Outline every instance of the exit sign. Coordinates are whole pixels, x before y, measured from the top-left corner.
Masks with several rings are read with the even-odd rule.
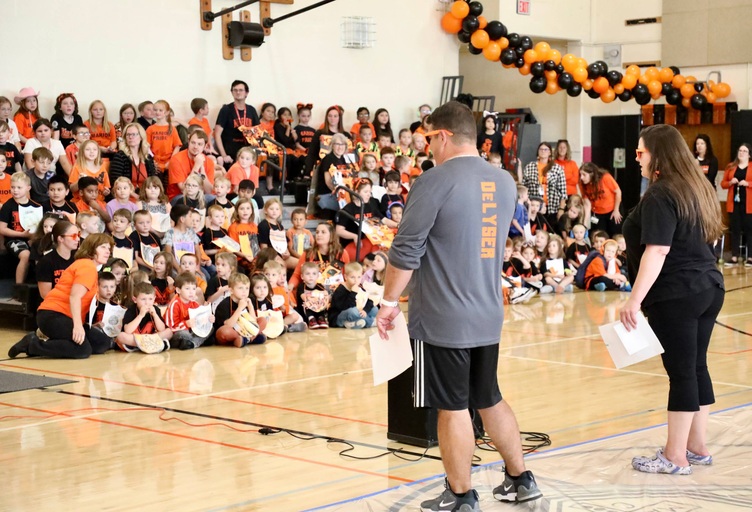
[[[530,15],[530,0],[518,0],[517,3],[517,14],[524,15]]]

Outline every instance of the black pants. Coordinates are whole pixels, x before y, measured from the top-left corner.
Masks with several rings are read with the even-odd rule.
[[[593,214],[598,220],[596,223],[591,223],[590,233],[592,233],[598,230],[604,231],[611,237],[621,233],[621,223],[615,223],[611,218],[612,212]]]
[[[602,283],[606,285],[606,290],[620,290],[620,285],[616,284],[613,280],[605,276],[598,276],[600,277],[595,277],[591,279],[587,286],[587,290],[595,290],[595,285],[598,283]]]
[[[668,404],[668,411],[698,411],[700,406],[709,405],[715,402],[712,383],[707,366],[707,351],[715,321],[724,301],[724,290],[719,287],[712,287],[702,292],[679,299],[661,301],[644,308],[648,318],[648,322],[665,350],[662,359],[670,381]]]
[[[752,253],[749,246],[752,241],[752,214],[747,214],[744,205],[738,204],[734,204],[734,211],[729,214],[730,234],[730,238],[727,243],[731,248],[732,256],[736,257],[740,256],[740,245],[747,244],[747,257],[752,257]],[[742,235],[744,235],[744,241],[742,241]]]
[[[49,310],[38,310],[36,319],[39,328],[49,339],[45,341],[33,340],[28,349],[28,355],[55,358],[81,359],[88,358],[92,353],[100,355],[111,348],[111,339],[99,329],[89,329],[85,327],[85,341],[80,345],[72,341],[73,322],[72,318],[58,312]]]

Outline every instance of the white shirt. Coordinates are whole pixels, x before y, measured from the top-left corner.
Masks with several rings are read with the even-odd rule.
[[[20,142],[20,138],[17,126],[13,120],[9,118],[6,122],[9,127],[11,135],[10,134],[9,142],[16,144]]]
[[[55,139],[51,139],[50,142],[50,148],[49,148],[53,155],[53,159],[52,166],[56,165],[60,157],[61,156],[65,155],[65,150],[62,144],[59,140]],[[29,139],[24,147],[23,151],[23,155],[30,154],[37,148],[42,147],[42,144],[35,138],[33,139]]]

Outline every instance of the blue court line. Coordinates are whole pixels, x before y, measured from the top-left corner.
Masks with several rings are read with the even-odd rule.
[[[603,437],[550,449],[528,455],[530,458],[541,456],[566,449],[590,444],[621,437],[632,434],[663,427],[666,423],[645,427]],[[431,476],[410,483],[364,495],[310,509],[307,509],[302,512],[313,512],[365,499],[398,489],[399,487],[408,486],[413,486],[417,484],[443,476],[443,473]],[[752,402],[747,403],[712,412],[711,415],[715,415],[751,406]],[[478,466],[478,468],[490,467],[503,464],[503,461],[495,461]]]

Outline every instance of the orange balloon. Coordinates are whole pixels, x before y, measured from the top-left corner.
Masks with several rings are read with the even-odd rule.
[[[546,55],[549,51],[551,49],[549,43],[542,41],[537,43],[536,43],[534,48],[537,53],[541,55]]]
[[[550,81],[556,81],[558,76],[555,70],[550,70],[552,71],[545,71],[544,74],[545,75],[547,80]]]
[[[673,87],[679,89],[686,83],[686,78],[680,74],[674,76],[671,82]]]
[[[587,91],[592,89],[594,83],[592,79],[587,79],[583,81],[582,84],[583,89]]]
[[[682,99],[682,105],[686,108],[690,108],[691,104],[690,98],[686,98],[686,97]]]
[[[708,92],[707,92],[706,96],[708,103],[713,104],[717,101],[717,97],[716,94],[711,91],[710,91]]]
[[[588,62],[583,58],[578,58],[577,61],[577,66],[575,67],[581,67],[586,69],[588,65]]]
[[[479,25],[479,29],[484,29],[487,27],[488,23],[487,19],[483,16],[478,16]]]
[[[680,91],[681,95],[685,98],[691,98],[695,93],[694,87],[693,84],[687,83],[685,83],[685,84],[681,86]]]
[[[719,99],[725,98],[730,95],[731,91],[731,87],[726,83],[721,82],[716,85],[715,91],[713,91]]]
[[[530,49],[524,52],[523,56],[524,62],[528,64],[531,64],[537,60],[538,60],[538,55],[537,51],[533,49]]]
[[[661,95],[661,93],[659,92],[655,94],[651,94],[651,96],[653,100],[657,100],[660,99]]]
[[[605,103],[609,103],[613,102],[616,96],[614,90],[613,90],[609,88],[608,89],[604,91],[601,95],[601,100]]]
[[[488,44],[490,40],[488,33],[484,30],[479,29],[474,32],[471,36],[471,44],[475,47],[479,49],[484,49]]]
[[[576,82],[581,83],[587,79],[588,75],[586,68],[582,67],[576,67],[571,73],[573,77]]]
[[[686,81],[689,82],[697,82],[697,78],[692,75],[690,75],[686,77]]]
[[[546,60],[553,60],[556,65],[560,65],[562,57],[560,52],[559,51],[555,49],[551,49],[549,52]]]
[[[631,89],[635,87],[637,83],[638,79],[637,75],[633,74],[628,74],[623,76],[621,84],[626,89]]]
[[[501,48],[497,41],[490,41],[483,51],[483,55],[489,60],[493,62],[500,60]]]
[[[662,68],[659,73],[659,79],[661,83],[667,83],[671,82],[674,76],[674,71],[669,68]]]
[[[656,67],[652,66],[645,70],[644,74],[650,79],[650,81],[654,80],[658,80],[660,74],[658,69]]]
[[[615,85],[614,84],[613,89],[614,93],[618,95],[619,94],[623,93],[625,89],[625,86],[621,83],[619,83]]]
[[[548,81],[546,89],[546,93],[552,95],[558,92],[560,89],[557,82],[555,81]]]
[[[506,49],[509,45],[509,40],[505,37],[503,37],[498,40],[499,45],[501,49],[502,50]]]
[[[456,19],[463,20],[469,14],[470,10],[468,3],[462,0],[458,0],[451,5],[450,12]]]
[[[518,68],[519,73],[522,75],[528,75],[530,72],[530,64],[525,63],[522,67]]]
[[[515,66],[515,64],[514,63],[508,64],[503,64],[502,62],[502,66],[507,69],[514,68]]]
[[[626,72],[627,75],[635,75],[639,76],[641,73],[639,66],[633,64],[627,67]]]
[[[462,28],[462,20],[458,19],[449,12],[443,16],[441,22],[441,26],[444,31],[450,34],[456,34],[460,32]]]
[[[565,54],[562,58],[561,62],[564,67],[565,71],[572,73],[576,68],[577,63],[577,59],[574,55],[570,54]]]
[[[638,82],[644,85],[648,85],[648,84],[651,80],[651,78],[646,74],[642,74],[644,75],[639,76]]]
[[[651,96],[660,95],[660,94],[662,90],[662,83],[658,80],[653,80],[648,83],[648,89]]]
[[[604,93],[605,91],[609,89],[609,85],[608,80],[604,77],[600,77],[594,80],[593,87],[592,87],[594,91],[600,94]]]

